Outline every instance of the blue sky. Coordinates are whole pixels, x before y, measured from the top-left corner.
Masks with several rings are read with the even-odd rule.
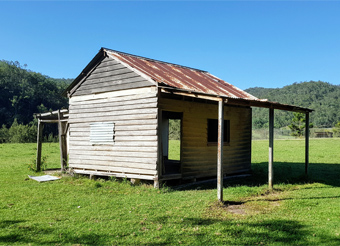
[[[275,88],[302,81],[319,80],[340,85],[340,2],[330,1],[176,1],[106,1],[99,2],[83,1],[0,1],[0,59],[19,62],[27,65],[28,69],[56,78],[75,78],[95,55],[101,47],[105,47],[133,54],[205,70],[242,89],[253,87]]]

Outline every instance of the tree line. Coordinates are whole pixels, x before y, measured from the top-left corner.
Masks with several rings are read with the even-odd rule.
[[[33,116],[34,113],[40,113],[68,107],[68,99],[60,95],[72,81],[72,79],[55,79],[26,69],[26,65],[23,66],[18,62],[0,60],[0,123],[0,142],[32,142],[36,141],[36,121]],[[56,127],[46,125],[45,138],[54,139],[57,131]]]
[[[311,81],[307,82],[301,82],[286,86],[282,88],[267,88],[257,87],[246,89],[247,92],[261,99],[267,99],[270,101],[299,106],[308,108],[316,110],[310,114],[310,121],[314,127],[321,128],[330,128],[335,126],[340,120],[340,85],[333,85],[329,83],[320,81]],[[268,125],[268,110],[259,108],[253,108],[253,128],[257,129],[269,126]],[[274,122],[276,128],[286,127],[290,125],[294,116],[291,112],[287,112],[276,109]]]
[[[34,113],[40,113],[64,108],[68,108],[68,99],[60,95],[74,79],[55,79],[26,69],[26,65],[22,66],[19,62],[15,62],[0,60],[0,143],[7,142],[35,142],[37,129],[36,125],[36,121],[33,116]],[[328,128],[336,125],[339,129],[340,115],[340,86],[320,81],[310,81],[308,82],[295,83],[281,88],[267,88],[257,87],[246,89],[247,92],[259,98],[265,98],[271,101],[300,106],[316,110],[310,114],[310,120],[314,127]],[[253,129],[268,127],[269,122],[267,109],[257,108],[253,108]],[[294,113],[276,110],[274,122],[276,128],[291,126]],[[57,129],[53,124],[46,124],[44,132],[46,141],[56,141]],[[174,122],[171,129],[178,127]],[[177,139],[179,136],[172,136]]]

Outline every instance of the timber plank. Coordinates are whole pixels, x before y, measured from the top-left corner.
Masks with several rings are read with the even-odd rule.
[[[82,108],[80,109],[72,107],[70,110],[70,114],[81,114],[97,112],[105,112],[122,111],[131,110],[132,106],[134,110],[139,109],[153,108],[157,108],[157,102],[147,102],[145,103],[141,103],[133,105],[133,104],[129,105],[125,105],[115,106],[113,110],[112,105],[111,107],[106,105],[102,107],[94,108]]]
[[[115,131],[134,131],[151,130],[155,130],[157,129],[157,125],[120,125],[115,124]],[[89,126],[87,127],[84,126],[80,127],[73,126],[72,133],[75,132],[90,132],[90,127],[88,123],[87,125]]]
[[[153,136],[116,136],[115,138],[115,142],[111,144],[113,144],[113,145],[121,141],[133,141],[137,140],[150,141],[155,141],[157,140],[157,136],[155,135],[151,135]],[[90,141],[90,137],[89,136],[75,137],[74,138],[71,134],[70,139],[70,141]]]
[[[86,84],[102,82],[110,81],[114,81],[126,79],[136,77],[140,77],[139,75],[132,71],[127,69],[128,70],[124,69],[125,70],[119,69],[123,71],[121,71],[117,72],[114,76],[109,76],[101,77],[95,76],[89,77],[86,81],[85,80]]]
[[[131,131],[118,131],[116,128],[115,131],[115,135],[116,137],[123,136],[156,136],[157,134],[157,130],[149,130]],[[90,132],[72,132],[72,137],[88,137],[90,136]]]
[[[97,88],[91,89],[77,90],[77,95],[81,95],[96,94],[109,91],[118,91],[126,89],[137,88],[141,88],[149,85],[149,83],[144,82],[146,81],[140,81],[142,82],[125,83],[117,84],[113,84],[110,86],[106,87],[99,85],[99,87]]]
[[[108,57],[106,57],[105,59],[104,57],[104,61],[103,59],[98,67],[109,66],[117,64],[121,64],[119,62],[115,60]]]
[[[157,148],[157,142],[155,141],[148,141],[140,140],[138,141],[136,140],[132,141],[123,141],[115,142],[114,145],[115,146],[124,147],[154,147],[156,146]],[[82,146],[84,147],[89,146],[110,148],[113,147],[113,145],[94,145],[89,142],[85,142],[82,140],[76,140],[70,139],[70,142],[72,142],[72,146]]]
[[[138,88],[134,88],[127,90],[118,91],[110,92],[104,92],[99,94],[93,95],[73,96],[69,99],[69,101],[70,105],[76,102],[80,102],[83,103],[86,101],[91,100],[95,100],[111,98],[118,98],[123,99],[123,97],[131,96],[135,95],[136,96],[143,94],[152,93],[154,94],[157,93],[156,88],[155,86],[147,86],[149,87]]]
[[[117,167],[121,167],[139,169],[152,170],[156,170],[156,164],[138,163],[119,162],[115,161],[106,162],[104,161],[99,161],[93,162],[93,160],[86,160],[78,161],[77,159],[77,161],[70,163],[73,167],[78,166],[76,167],[80,167],[80,165],[97,165],[110,167],[112,166]]]
[[[74,172],[74,173],[94,175],[103,176],[113,176],[121,178],[131,178],[149,180],[155,180],[155,175],[151,176],[152,175],[145,175],[126,173],[120,173],[116,172],[99,170],[86,169],[76,169],[75,167]]]
[[[157,108],[152,107],[150,108],[137,109],[133,109],[118,111],[114,111],[98,112],[93,112],[84,114],[80,113],[74,113],[70,114],[69,120],[71,120],[75,118],[90,118],[108,116],[123,116],[125,115],[134,116],[146,114],[156,114],[157,112]]]
[[[70,158],[70,163],[87,163],[107,165],[114,165],[115,162],[126,162],[137,163],[152,164],[156,164],[156,161],[158,161],[154,158],[132,158],[120,157],[116,157],[113,159],[109,161],[105,160],[101,160],[97,159],[93,160],[92,159],[88,160],[89,159],[84,159],[84,157],[80,158]]]
[[[91,145],[87,146],[79,146],[75,145],[77,146],[70,146],[69,150],[75,150],[92,151],[99,151],[97,152],[106,151],[115,151],[134,152],[157,152],[157,147],[148,147],[140,146],[137,148],[134,146],[110,146],[106,148],[105,147],[107,146],[95,146]]]
[[[111,146],[111,148],[105,148],[105,146],[99,145],[90,145],[88,146],[73,146],[69,149],[74,153],[88,154],[86,153],[88,153],[92,155],[109,155],[116,156],[120,154],[118,153],[124,153],[124,156],[127,155],[131,154],[131,156],[138,156],[137,152],[138,153],[143,153],[147,154],[151,156],[158,151],[156,151],[156,146],[139,146],[141,147],[137,148],[134,146]],[[99,153],[94,153],[97,152]],[[130,153],[133,152],[135,153]]]
[[[127,115],[123,115],[115,116],[115,115],[91,117],[87,118],[71,118],[69,119],[69,123],[76,123],[89,122],[87,123],[94,122],[104,122],[111,121],[116,123],[119,121],[138,120],[142,120],[155,119],[157,118],[157,114],[153,113],[155,114],[147,114]]]
[[[136,120],[127,120],[119,123],[118,125],[122,127],[134,127],[140,125],[155,125],[157,128],[157,120],[155,119],[138,119]],[[77,128],[78,127],[84,127],[89,128],[89,123],[87,122],[81,122],[77,123],[73,123],[72,125],[73,129]]]
[[[114,70],[126,68],[125,66],[119,63],[113,64],[114,63],[110,64],[106,63],[102,63],[91,73],[93,74],[97,74],[99,73],[112,71]]]
[[[132,71],[130,69],[123,66],[122,68],[118,69],[111,70],[106,72],[96,73],[92,72],[92,73],[88,78],[87,80],[102,78],[107,77],[112,77],[116,75],[126,74],[127,73],[131,73]],[[85,82],[86,84],[86,81]]]
[[[72,104],[70,110],[93,109],[102,108],[106,108],[108,107],[112,109],[113,111],[112,107],[116,107],[127,106],[131,107],[131,105],[145,104],[152,103],[157,103],[157,98],[154,97],[137,99],[136,98],[132,98],[129,100],[118,100],[111,102],[107,101],[107,100],[103,102],[94,102],[86,104],[85,103],[79,104]]]
[[[138,80],[142,77],[133,72],[128,72],[128,73],[117,75],[116,75],[112,77],[106,77],[102,78],[90,79],[90,78],[86,80],[86,85],[96,84],[106,82],[127,81],[126,82],[130,81],[131,82],[135,82],[135,79],[139,79]]]
[[[128,157],[133,159],[134,158],[140,158],[142,163],[144,159],[150,159],[154,160],[157,156],[155,156],[155,153],[149,152],[118,152],[120,153],[114,152],[107,152],[107,154],[104,154],[104,151],[97,151],[100,153],[95,153],[96,151],[90,151],[91,155],[84,153],[84,151],[75,150],[71,150],[73,151],[70,151],[70,158],[75,159],[79,158],[80,159],[85,160],[89,160],[112,161],[116,160],[116,157]]]
[[[116,172],[140,174],[144,174],[153,175],[157,174],[157,171],[155,170],[141,169],[137,168],[119,167],[111,166],[107,166],[91,165],[93,164],[88,165],[84,164],[80,164],[76,165],[70,164],[70,167],[82,168],[85,169],[90,168],[96,170],[103,170]]]
[[[83,85],[82,86],[82,90],[91,89],[97,88],[101,86],[106,87],[114,85],[125,84],[140,82],[144,82],[149,85],[150,84],[148,81],[141,77],[134,77],[118,80],[113,77],[114,78],[107,78],[105,81],[104,79],[100,81],[96,82],[87,83]]]
[[[204,169],[207,168],[216,168],[216,164],[217,158],[213,159],[199,162],[191,161],[185,161],[183,162],[183,166],[182,168]],[[246,159],[244,160],[239,160],[236,158],[233,160],[227,161],[223,163],[223,166],[228,169],[229,168],[233,167],[248,166],[248,163]],[[237,162],[234,161],[236,160]]]
[[[70,100],[70,107],[71,105],[75,107],[80,106],[93,105],[97,104],[116,103],[119,105],[119,103],[123,104],[130,101],[132,102],[135,100],[140,100],[152,98],[156,98],[156,94],[153,92],[148,92],[150,93],[135,94],[131,95],[106,97],[105,96],[100,98],[93,98],[90,100]]]
[[[122,157],[151,158],[156,158],[158,153],[154,152],[136,152],[116,151],[89,151],[73,150],[71,151],[70,152],[70,157],[75,158],[80,158],[93,159],[100,158],[100,160],[112,160],[112,158],[117,157]]]

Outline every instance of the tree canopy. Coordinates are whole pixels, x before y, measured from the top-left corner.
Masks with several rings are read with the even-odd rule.
[[[340,85],[333,85],[329,83],[320,81],[310,81],[308,82],[294,83],[294,84],[286,86],[282,88],[267,88],[257,87],[246,89],[247,92],[261,99],[267,99],[270,101],[299,106],[316,110],[310,114],[310,122],[312,122],[315,127],[333,127],[340,119]],[[253,108],[253,128],[261,128],[268,125],[268,110],[257,108]],[[275,127],[282,127],[290,125],[293,117],[293,113],[277,110],[275,112]]]
[[[15,119],[17,119],[17,123],[26,125],[33,120],[33,114],[36,113],[68,107],[68,99],[61,96],[61,94],[72,80],[70,79],[56,79],[25,69],[25,66],[21,66],[19,62],[11,62],[2,60],[0,63],[0,126],[4,124],[8,127],[11,126]]]

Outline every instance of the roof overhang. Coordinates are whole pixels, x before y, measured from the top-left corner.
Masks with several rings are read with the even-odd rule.
[[[175,88],[164,86],[158,86],[161,88],[161,92],[197,98],[209,100],[213,101],[217,101],[224,100],[225,104],[243,106],[256,107],[265,108],[269,108],[282,110],[295,112],[308,113],[314,111],[313,109],[306,108],[293,105],[283,104],[275,102],[268,101],[267,99],[259,99],[255,100],[238,98],[233,98],[225,96],[209,94],[186,90]]]

